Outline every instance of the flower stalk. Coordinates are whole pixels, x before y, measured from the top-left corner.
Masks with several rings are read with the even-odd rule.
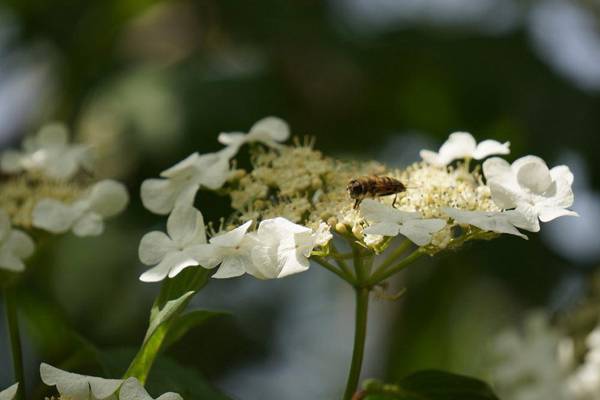
[[[368,309],[370,290],[365,287],[357,287],[355,290],[356,301],[355,320],[355,330],[353,350],[351,365],[343,398],[345,400],[350,400],[355,392],[358,386],[364,354],[367,329]]]
[[[25,388],[24,373],[20,332],[18,323],[16,291],[14,287],[5,288],[5,300],[7,327],[10,341],[13,369],[14,377],[15,381],[19,383],[19,388],[15,400],[25,400]]]

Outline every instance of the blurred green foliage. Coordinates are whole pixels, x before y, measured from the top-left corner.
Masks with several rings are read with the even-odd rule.
[[[600,95],[580,90],[554,72],[532,50],[524,28],[496,36],[456,28],[415,27],[364,36],[352,30],[332,12],[332,2],[312,0],[246,2],[229,0],[176,1],[124,0],[70,1],[4,0],[1,6],[15,14],[21,29],[19,40],[22,45],[41,40],[51,45],[58,57],[55,80],[60,83],[52,119],[65,119],[81,138],[105,145],[104,168],[126,180],[133,198],[129,212],[114,222],[103,237],[85,240],[69,236],[46,246],[29,272],[23,303],[35,318],[27,322],[36,357],[60,365],[78,362],[74,351],[40,332],[61,332],[60,338],[79,337],[80,351],[101,352],[140,345],[156,287],[135,281],[141,269],[135,252],[141,235],[159,225],[163,219],[142,209],[137,193],[141,182],[195,151],[205,152],[217,149],[216,135],[221,131],[243,130],[264,115],[276,115],[288,120],[294,133],[316,135],[317,147],[330,154],[372,159],[399,133],[422,132],[438,144],[453,130],[468,130],[478,138],[510,139],[514,155],[534,153],[553,161],[566,149],[576,150],[588,163],[592,187],[600,188]],[[476,243],[458,254],[448,254],[436,263],[426,260],[409,271],[403,284],[409,289],[396,308],[389,333],[390,349],[376,357],[393,382],[418,368],[438,368],[485,377],[483,354],[487,338],[526,309],[547,304],[559,280],[573,272],[587,274],[589,269],[576,269],[543,243],[536,234],[527,242],[507,236],[490,243]],[[281,315],[281,308],[264,306],[245,322],[260,334],[252,335],[230,319],[216,319],[192,331],[157,369],[168,373],[159,390],[178,390],[184,385],[190,398],[204,398],[202,373],[218,380],[231,370],[270,355],[275,322]],[[207,220],[215,221],[230,210],[218,195],[203,193],[199,204]],[[237,291],[238,283],[231,283],[226,290]],[[58,308],[48,306],[58,299]]]

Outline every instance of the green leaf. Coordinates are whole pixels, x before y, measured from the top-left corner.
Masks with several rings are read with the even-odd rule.
[[[150,393],[155,394],[165,393],[169,391],[179,393],[185,400],[231,400],[230,397],[222,393],[208,382],[204,375],[192,366],[182,365],[167,357],[161,356],[158,360],[149,378],[147,386]]]
[[[136,377],[140,382],[145,383],[151,368],[158,354],[161,350],[173,323],[178,319],[179,315],[185,308],[191,299],[208,281],[212,272],[203,268],[189,268],[174,278],[165,280],[161,286],[161,290],[151,309],[149,325],[142,346],[125,374],[125,378],[130,377]]]
[[[168,348],[179,340],[191,329],[206,322],[207,320],[218,317],[231,315],[229,313],[217,311],[199,310],[194,310],[180,316],[171,324],[168,335],[163,344],[163,349]]]
[[[166,322],[171,318],[177,313],[182,310],[183,306],[187,305],[188,299],[196,293],[192,291],[188,291],[178,298],[176,299],[167,301],[163,307],[155,311],[151,314],[151,318],[149,326],[144,339],[144,343],[150,339],[160,325]]]
[[[354,398],[368,400],[499,400],[487,384],[479,380],[464,376],[436,370],[426,370],[409,375],[396,384],[387,384],[377,381],[364,381],[363,391]]]

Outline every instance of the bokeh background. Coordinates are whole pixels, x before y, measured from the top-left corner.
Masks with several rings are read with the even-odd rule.
[[[30,393],[35,392],[40,360],[76,370],[119,376],[144,334],[148,311],[158,286],[136,280],[143,268],[137,258],[137,242],[146,231],[160,229],[165,220],[143,209],[138,195],[140,183],[195,151],[206,152],[219,148],[216,137],[220,131],[243,131],[262,116],[275,115],[288,120],[295,135],[315,135],[318,149],[341,158],[377,159],[399,167],[417,160],[419,148],[437,149],[450,132],[463,129],[477,137],[511,141],[511,160],[525,154],[539,155],[551,165],[568,164],[575,173],[575,209],[582,217],[550,222],[526,241],[512,236],[474,244],[460,252],[422,261],[394,284],[409,290],[399,302],[373,301],[364,377],[395,379],[419,368],[440,368],[489,379],[486,352],[494,335],[504,327],[517,324],[528,311],[539,307],[551,315],[569,313],[585,296],[600,261],[600,3],[586,0],[322,0],[267,1],[41,0],[1,0],[0,5],[0,149],[15,145],[45,122],[61,119],[69,125],[75,139],[93,144],[99,151],[98,173],[125,181],[133,197],[127,212],[111,222],[103,237],[83,239],[69,235],[49,241],[31,263],[21,298]],[[351,353],[353,292],[316,265],[307,273],[277,281],[261,282],[250,277],[212,283],[194,299],[194,306],[231,312],[194,330],[160,360],[151,391],[178,390],[187,399],[221,399],[218,390],[238,399],[329,399],[340,395]],[[224,199],[202,192],[197,204],[209,221],[230,212]],[[11,384],[7,336],[0,326],[0,388]],[[80,350],[91,349],[103,363],[102,369]]]

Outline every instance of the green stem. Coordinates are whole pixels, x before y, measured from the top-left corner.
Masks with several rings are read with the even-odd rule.
[[[345,281],[354,286],[355,282],[354,277],[339,269],[335,267],[335,266],[328,262],[323,258],[319,256],[312,256],[311,258],[316,262],[331,272],[332,272]]]
[[[360,375],[364,354],[365,344],[367,329],[367,322],[369,295],[370,292],[368,288],[361,287],[355,289],[356,293],[356,303],[355,326],[354,344],[351,364],[343,399],[346,400],[351,400],[358,386]]]
[[[406,239],[400,243],[397,247],[392,250],[384,261],[379,265],[378,270],[384,270],[395,262],[396,262],[398,258],[410,248],[412,244],[410,240]]]
[[[18,400],[25,399],[25,385],[21,342],[18,322],[17,307],[16,290],[13,288],[7,288],[5,291],[5,301],[7,325],[10,341],[13,366],[14,380],[19,383],[19,387],[16,398]]]
[[[334,259],[336,263],[345,274],[353,277],[353,274],[351,269],[348,264],[343,260],[346,258],[351,258],[355,255],[352,253],[347,253],[345,254],[339,253],[333,244],[331,244],[331,248],[333,256]]]
[[[418,249],[403,259],[397,264],[393,267],[388,269],[380,269],[376,272],[373,275],[369,280],[368,285],[372,286],[377,284],[393,275],[398,272],[407,267],[413,262],[424,254],[426,254],[419,249]]]

